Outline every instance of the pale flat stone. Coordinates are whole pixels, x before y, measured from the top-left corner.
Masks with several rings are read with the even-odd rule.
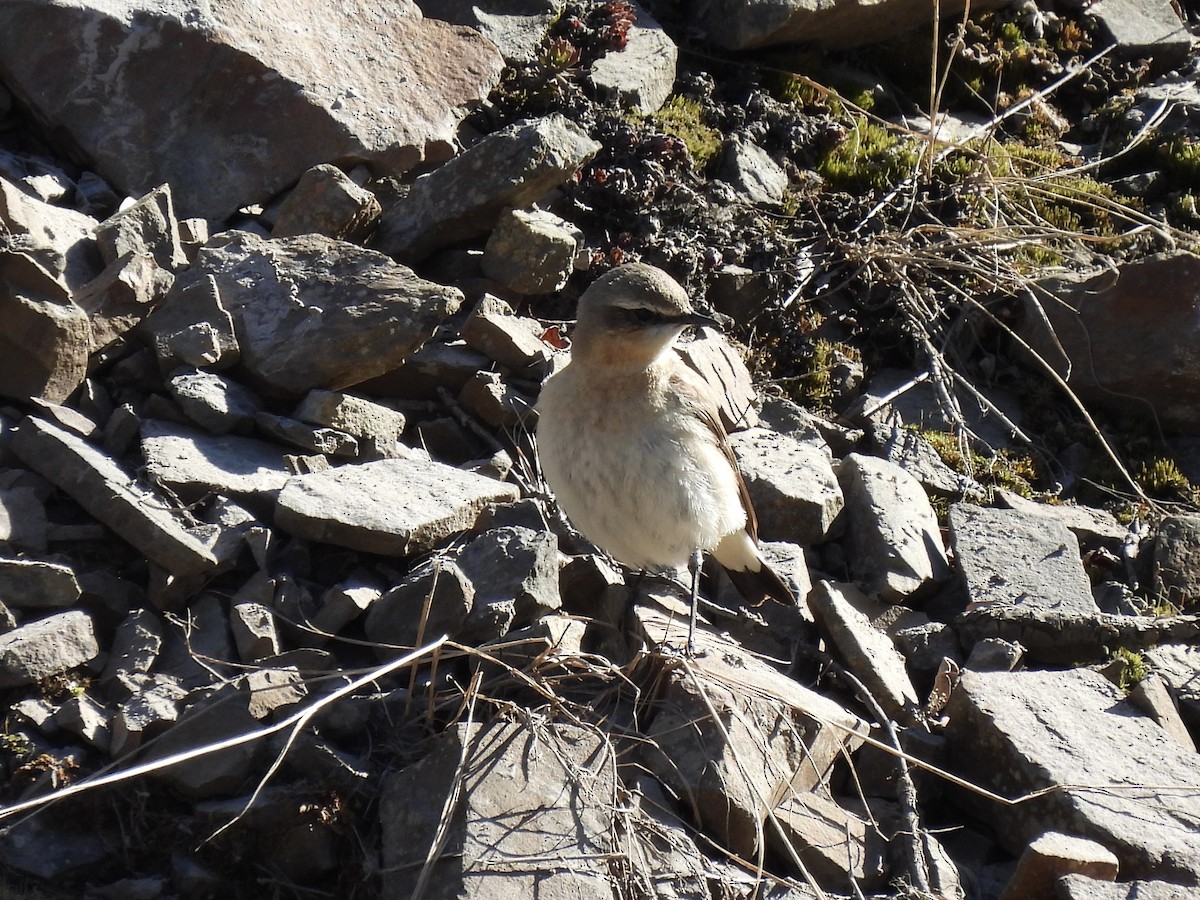
[[[409,459],[387,459],[358,465],[353,464],[290,479],[279,495],[276,508],[276,524],[297,536],[373,553],[403,555],[431,548],[453,534],[470,527],[486,504],[516,499],[519,494],[517,487],[416,456]]]

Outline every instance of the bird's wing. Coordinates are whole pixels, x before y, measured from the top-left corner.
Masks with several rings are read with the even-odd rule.
[[[727,433],[720,420],[718,407],[708,393],[706,384],[698,384],[693,379],[699,380],[699,376],[692,376],[691,370],[677,370],[670,376],[670,388],[680,399],[689,413],[706,426],[716,444],[728,461],[734,473],[741,503],[746,515],[746,531],[754,542],[758,542],[758,524],[750,496],[735,455],[729,442]]]

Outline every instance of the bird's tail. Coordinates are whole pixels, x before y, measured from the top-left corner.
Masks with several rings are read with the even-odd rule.
[[[756,543],[746,530],[726,536],[712,552],[713,557],[724,567],[736,589],[747,602],[756,607],[769,598],[786,605],[797,606],[797,598],[779,574],[766,563]]]

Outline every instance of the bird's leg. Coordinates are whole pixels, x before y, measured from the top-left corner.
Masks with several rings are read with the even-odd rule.
[[[691,572],[691,594],[689,626],[686,650],[686,655],[690,658],[696,656],[694,639],[699,601],[699,585],[704,553],[697,547],[692,554],[689,567]]]

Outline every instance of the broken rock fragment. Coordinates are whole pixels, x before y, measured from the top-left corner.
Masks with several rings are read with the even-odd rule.
[[[314,234],[268,241],[246,232],[225,232],[214,237],[200,253],[197,262],[181,279],[181,290],[212,275],[221,301],[234,320],[242,364],[252,383],[271,393],[298,396],[313,388],[342,389],[390,371],[431,336],[436,327],[462,303],[462,292],[423,279],[379,253]]]
[[[30,684],[48,676],[58,674],[91,661],[100,653],[91,616],[79,610],[70,610],[28,623],[0,636],[0,687]]]
[[[276,524],[297,536],[372,553],[401,555],[432,548],[449,536],[470,527],[482,509],[490,503],[517,499],[517,487],[416,456],[403,459],[387,459],[361,464],[353,464],[291,478],[280,493],[276,507]]]
[[[272,231],[272,236],[278,238],[310,233],[321,234],[334,239],[355,241],[364,237],[380,214],[380,205],[374,194],[356,184],[337,167],[323,163],[305,172],[283,203]]]

